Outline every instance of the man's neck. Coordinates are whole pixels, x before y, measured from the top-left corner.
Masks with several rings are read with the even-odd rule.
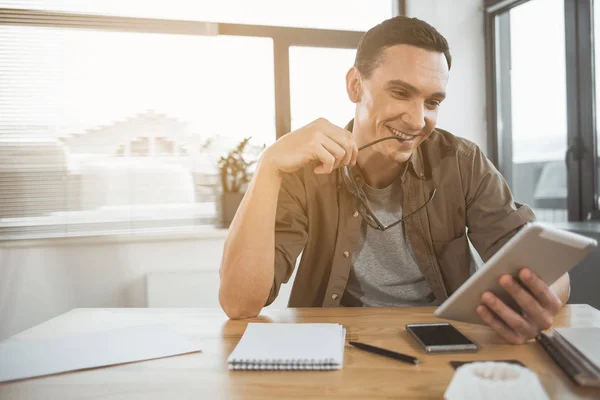
[[[407,167],[407,162],[400,164],[392,160],[383,157],[378,154],[374,154],[365,149],[365,154],[358,153],[358,163],[361,168],[366,184],[373,188],[381,189],[390,185],[403,174]]]

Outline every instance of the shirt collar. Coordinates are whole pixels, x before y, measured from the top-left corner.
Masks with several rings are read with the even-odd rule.
[[[426,179],[424,170],[423,159],[421,148],[423,144],[422,142],[415,150],[411,156],[408,161],[408,167],[414,174],[418,178],[422,180]],[[351,167],[353,175],[357,177],[361,175],[359,170],[358,165]],[[354,118],[345,126],[345,129],[351,132],[353,131]],[[361,187],[364,182],[364,179],[358,178],[358,179],[357,182]]]

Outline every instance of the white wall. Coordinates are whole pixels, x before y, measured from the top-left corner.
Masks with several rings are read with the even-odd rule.
[[[45,245],[8,247],[0,247],[0,340],[77,307],[146,307],[146,274],[157,271],[205,271],[217,275],[223,248],[225,231],[221,231],[212,237],[191,239],[126,241],[122,240],[110,240],[103,243],[93,243],[88,240],[75,244],[69,240],[63,242],[51,241]],[[200,306],[204,303],[213,305],[218,288],[209,293],[198,293],[198,301],[190,306]],[[286,307],[291,285],[287,284],[272,307]]]
[[[487,153],[487,148],[485,88],[485,59],[483,13],[482,0],[407,0],[407,12],[408,16],[420,18],[433,26],[448,40],[453,60],[447,91],[448,96],[440,108],[438,126],[449,131],[454,134],[466,138],[475,142]]]

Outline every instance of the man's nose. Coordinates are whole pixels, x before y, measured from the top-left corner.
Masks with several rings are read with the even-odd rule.
[[[402,117],[403,121],[413,132],[422,130],[425,126],[425,108],[423,103],[419,101],[413,101]]]

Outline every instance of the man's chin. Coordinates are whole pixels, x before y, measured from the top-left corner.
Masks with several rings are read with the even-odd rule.
[[[414,151],[395,151],[391,153],[390,152],[389,156],[392,160],[398,163],[403,163],[407,162],[410,158],[413,152]]]

